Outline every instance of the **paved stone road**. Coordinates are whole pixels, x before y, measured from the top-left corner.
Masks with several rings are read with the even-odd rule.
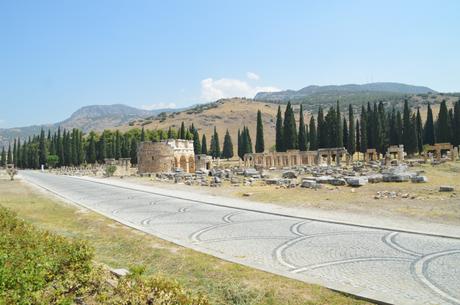
[[[210,205],[191,200],[181,199],[69,177],[31,172],[25,172],[23,178],[59,195],[103,214],[123,223],[182,245],[229,260],[308,282],[318,283],[327,287],[394,304],[460,304],[460,240],[335,224],[267,214]]]

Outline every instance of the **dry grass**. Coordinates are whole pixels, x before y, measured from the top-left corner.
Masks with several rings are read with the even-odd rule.
[[[460,191],[460,162],[449,162],[437,166],[423,165],[409,169],[413,171],[423,170],[428,178],[429,183],[385,183],[369,184],[360,188],[326,186],[320,190],[315,190],[302,188],[286,189],[271,185],[265,185],[256,182],[253,186],[232,187],[228,182],[224,182],[221,188],[211,188],[195,186],[184,186],[185,190],[188,189],[209,194],[240,198],[246,193],[251,193],[251,197],[243,197],[248,200],[276,204],[291,207],[312,207],[325,210],[349,212],[361,214],[386,217],[401,216],[447,224],[460,224],[460,196],[456,193],[439,193],[439,186],[444,185],[453,186],[457,192]],[[408,198],[386,199],[374,199],[374,196],[379,192],[385,191],[408,194]],[[155,183],[159,186],[168,188],[177,186],[166,183],[150,181],[144,178],[135,178],[132,180],[145,184]]]
[[[178,280],[184,287],[209,295],[212,304],[293,304],[367,304],[351,297],[317,286],[289,279],[228,262],[178,246],[147,234],[128,228],[98,214],[66,204],[58,200],[53,200],[22,182],[0,179],[0,204],[17,212],[19,216],[40,227],[65,236],[86,239],[95,249],[97,261],[113,267],[128,267],[134,265],[146,265],[148,274],[159,273]]]

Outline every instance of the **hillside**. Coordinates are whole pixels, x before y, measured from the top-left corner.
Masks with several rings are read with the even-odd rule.
[[[360,85],[353,84],[343,85],[313,86],[308,86],[299,90],[288,90],[277,92],[258,92],[254,98],[255,100],[268,101],[282,103],[289,101],[296,103],[300,102],[313,105],[334,103],[337,99],[347,104],[360,104],[369,101],[376,101],[384,99],[401,100],[415,94],[422,94],[435,93],[437,92],[427,87],[407,85],[399,83],[383,82],[381,83],[372,83]]]
[[[148,110],[144,110],[120,104],[112,105],[95,105],[82,107],[73,113],[69,118],[57,123],[5,129],[0,129],[0,146],[7,145],[13,139],[19,137],[23,139],[39,133],[42,128],[46,130],[50,129],[55,130],[60,126],[67,129],[78,128],[86,132],[91,130],[100,131],[110,128],[114,128],[125,125],[132,120],[142,118],[154,116],[162,112],[171,112],[171,109]]]
[[[261,109],[264,126],[264,132],[266,149],[270,149],[275,143],[275,127],[278,104],[284,114],[285,105],[248,99],[232,98],[234,99],[223,99],[213,103],[198,106],[186,110],[158,116],[157,118],[137,119],[120,129],[126,131],[133,127],[151,129],[167,129],[171,127],[178,129],[183,121],[187,126],[193,124],[199,131],[200,135],[205,134],[209,143],[215,125],[220,136],[221,143],[222,143],[224,134],[228,128],[234,145],[234,154],[237,150],[237,131],[245,125],[249,127],[253,144],[255,144],[255,136],[257,111]],[[422,119],[425,120],[426,116],[426,106],[429,102],[432,106],[433,112],[436,118],[439,109],[439,105],[443,99],[447,99],[449,108],[459,97],[449,95],[439,94],[421,94],[408,96],[409,103],[414,111],[419,107],[421,112]],[[316,115],[318,106],[314,105],[305,105],[304,109],[305,122],[309,122],[311,115]],[[388,100],[385,103],[390,107],[393,103],[401,111],[403,106],[402,101],[396,100],[399,102]],[[341,108],[343,115],[347,115],[348,104],[341,102]],[[300,105],[293,105],[293,106],[297,121]],[[356,112],[360,111],[361,104],[355,106]]]

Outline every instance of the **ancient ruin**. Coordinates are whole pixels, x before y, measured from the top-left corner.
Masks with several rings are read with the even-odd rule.
[[[449,143],[436,143],[433,145],[427,145],[425,150],[424,157],[425,161],[430,158],[432,160],[440,161],[443,157],[444,156],[449,157],[451,161],[454,161],[458,159],[459,155],[459,153],[458,148]]]
[[[140,142],[138,149],[138,174],[164,172],[169,172],[179,168],[187,173],[191,173],[195,172],[195,156],[194,152],[193,141],[176,139],[171,139],[159,142]]]
[[[350,160],[350,156],[344,147],[340,148],[322,148],[315,151],[309,151],[289,150],[285,152],[275,152],[249,153],[244,155],[244,167],[270,168],[279,168],[296,166],[301,165],[331,165],[333,161],[339,167],[344,157],[347,164]]]

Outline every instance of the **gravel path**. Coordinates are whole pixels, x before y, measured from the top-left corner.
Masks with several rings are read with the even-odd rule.
[[[195,200],[182,199],[151,193],[147,191],[129,189],[66,176],[58,176],[34,172],[23,172],[22,176],[25,180],[42,187],[69,201],[77,203],[132,227],[187,247],[231,261],[312,283],[316,283],[334,289],[385,302],[399,304],[460,304],[460,240],[339,224],[275,215],[201,203]]]

